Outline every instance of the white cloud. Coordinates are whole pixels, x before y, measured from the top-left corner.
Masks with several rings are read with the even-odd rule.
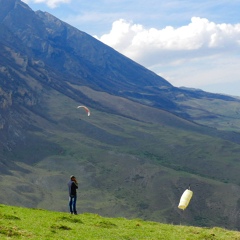
[[[159,30],[154,28],[146,29],[141,25],[131,23],[121,19],[113,23],[110,33],[105,34],[98,38],[99,40],[121,52],[122,52],[130,57],[137,59],[155,52],[160,53],[168,51],[193,51],[194,55],[200,50],[214,50],[223,51],[229,48],[238,47],[240,46],[240,24],[233,25],[229,24],[216,24],[203,18],[193,17],[188,25],[176,28],[169,26]]]
[[[144,26],[121,19],[112,23],[112,28],[110,32],[99,37],[95,36],[96,38],[137,62],[152,70],[166,79],[176,86],[182,85],[191,87],[212,84],[219,82],[229,81],[230,78],[233,81],[240,81],[239,77],[240,73],[239,67],[240,63],[240,56],[236,53],[240,51],[240,24],[218,24],[211,22],[206,18],[192,17],[191,22],[187,25],[176,28],[169,26],[162,29],[151,28],[147,29]]]
[[[72,1],[70,0],[21,0],[24,2],[28,4],[31,2],[34,3],[43,3],[47,4],[48,7],[52,8],[56,8],[59,4],[64,3],[69,3]]]

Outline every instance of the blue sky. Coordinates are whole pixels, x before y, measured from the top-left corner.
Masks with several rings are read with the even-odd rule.
[[[240,0],[203,0],[199,1],[195,0],[118,0],[24,0],[34,11],[39,10],[46,11],[75,27],[91,35],[130,58],[163,77],[173,85],[177,87],[183,86],[193,88],[198,88],[209,92],[222,93],[230,95],[240,96]]]

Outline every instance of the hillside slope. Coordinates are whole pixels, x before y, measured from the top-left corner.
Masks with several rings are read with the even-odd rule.
[[[134,239],[143,240],[147,239],[158,240],[168,240],[173,239],[178,240],[189,239],[193,240],[202,239],[232,240],[240,238],[240,233],[235,231],[229,231],[219,228],[201,228],[179,225],[176,226],[146,221],[139,219],[128,220],[124,218],[105,218],[96,214],[85,213],[80,215],[72,216],[65,213],[60,213],[35,209],[29,209],[0,205],[1,212],[0,217],[1,226],[0,227],[0,235],[1,239],[30,239],[82,239],[95,240],[103,239],[107,240],[112,239],[116,240],[121,239]]]

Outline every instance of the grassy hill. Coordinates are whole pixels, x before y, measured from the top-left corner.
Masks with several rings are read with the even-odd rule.
[[[202,228],[190,226],[164,224],[148,221],[144,221],[140,219],[135,219],[129,220],[125,218],[108,218],[95,214],[85,213],[77,215],[70,215],[67,213],[56,212],[38,209],[23,208],[4,205],[0,205],[0,239],[7,239],[60,239],[62,240],[67,239],[75,240],[79,239],[84,240],[111,240],[159,240],[198,240],[202,239],[209,240],[235,240],[240,239],[240,232],[235,231],[231,231],[216,227],[212,228]]]

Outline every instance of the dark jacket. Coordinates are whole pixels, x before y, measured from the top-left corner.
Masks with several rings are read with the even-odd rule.
[[[77,194],[76,189],[78,189],[78,184],[71,180],[68,182],[69,194],[69,196],[76,196]]]

